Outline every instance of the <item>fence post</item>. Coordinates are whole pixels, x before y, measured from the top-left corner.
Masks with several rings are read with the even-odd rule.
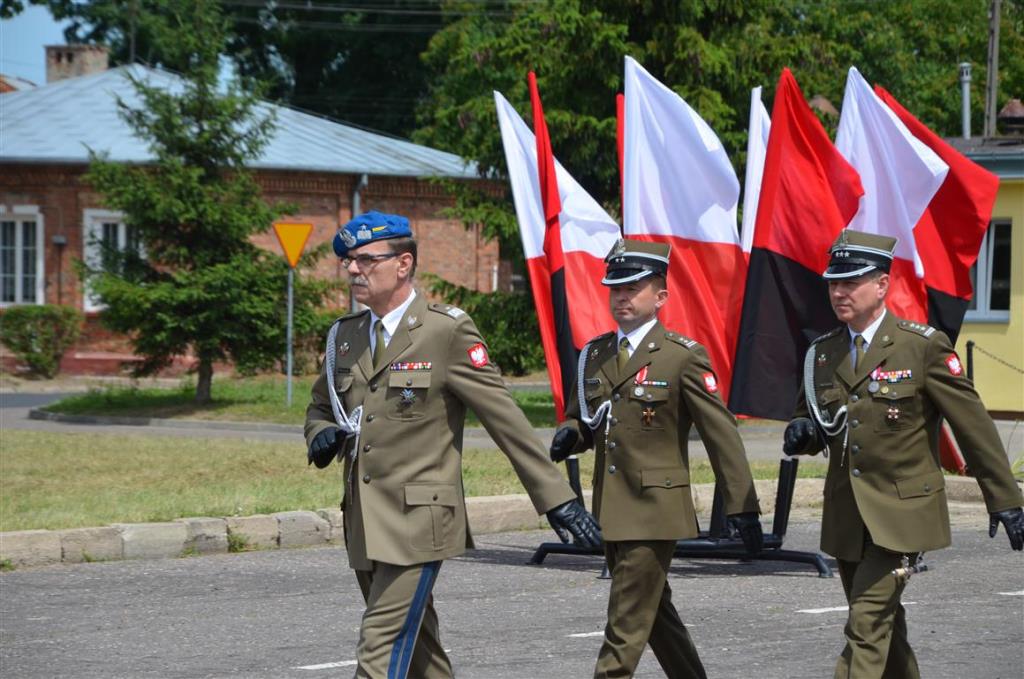
[[[974,377],[974,373],[973,368],[974,364],[973,357],[975,342],[969,339],[966,343],[966,366],[967,376],[973,383]]]

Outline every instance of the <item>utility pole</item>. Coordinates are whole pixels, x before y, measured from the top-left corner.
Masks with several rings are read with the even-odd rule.
[[[989,26],[988,59],[985,107],[984,130],[983,137],[992,137],[996,135],[996,124],[998,77],[998,63],[1000,20],[1001,12],[1001,0],[992,0],[990,5]]]

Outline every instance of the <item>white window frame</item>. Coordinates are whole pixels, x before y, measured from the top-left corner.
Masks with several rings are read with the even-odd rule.
[[[102,225],[106,223],[118,223],[117,247],[122,250],[126,247],[127,239],[127,230],[123,213],[111,210],[89,208],[84,210],[83,221],[83,259],[89,267],[95,267],[99,265],[100,252],[94,243],[102,237]],[[87,312],[95,312],[102,311],[107,306],[98,302],[87,285],[83,297],[83,309]]]
[[[964,322],[1009,323],[1010,318],[1010,310],[991,310],[992,262],[995,243],[991,235],[994,227],[998,225],[1010,227],[1011,239],[1013,232],[1011,218],[993,218],[984,236],[978,258],[975,265],[974,288],[973,299],[976,303],[976,308],[966,310]]]
[[[15,221],[16,225],[22,220],[30,220],[36,223],[35,245],[36,249],[36,268],[34,301],[20,301],[23,296],[22,250],[24,246],[22,230],[16,226],[15,231],[16,250],[15,265],[15,302],[0,301],[0,308],[32,304],[39,305],[45,303],[45,225],[42,211],[38,205],[13,205],[10,210],[7,205],[0,205],[0,221]]]

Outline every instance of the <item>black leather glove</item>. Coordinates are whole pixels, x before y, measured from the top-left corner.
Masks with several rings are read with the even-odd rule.
[[[812,440],[818,436],[816,429],[812,421],[807,418],[796,418],[789,423],[784,433],[784,437],[783,452],[787,455],[794,455],[801,454]]]
[[[575,428],[567,426],[559,429],[555,432],[550,448],[550,457],[553,462],[561,462],[571,455],[580,437],[579,433]]]
[[[1021,551],[1024,547],[1024,510],[1021,507],[990,513],[989,537],[993,538],[996,536],[998,524],[1002,523],[1010,540],[1011,548],[1016,551]]]
[[[587,512],[581,502],[577,499],[573,499],[548,511],[546,515],[549,522],[562,542],[566,544],[570,542],[570,537],[576,546],[587,549],[596,550],[600,548],[602,543],[602,538],[599,527],[592,515]]]
[[[763,547],[763,532],[757,512],[745,512],[729,516],[728,521],[733,530],[739,534],[748,553],[753,556],[759,553]]]
[[[322,469],[328,466],[337,455],[340,443],[345,440],[344,436],[340,437],[338,435],[342,430],[337,427],[327,427],[316,435],[310,445],[307,454],[308,464],[315,464],[318,469]]]

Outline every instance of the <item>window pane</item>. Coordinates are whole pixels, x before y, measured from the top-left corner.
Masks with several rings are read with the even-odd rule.
[[[16,277],[15,266],[16,262],[15,239],[15,232],[16,224],[12,221],[2,221],[0,225],[0,302],[15,302],[15,283]]]
[[[104,271],[113,271],[116,267],[117,259],[119,223],[102,223],[101,242],[101,264]]]
[[[137,254],[141,254],[141,241],[138,227],[128,226],[126,228],[126,250]]]
[[[979,294],[977,277],[978,267],[977,261],[970,269],[970,273],[969,271],[972,293],[967,310],[978,310],[978,298]],[[985,244],[983,241],[981,252],[979,259],[984,256]]]
[[[1010,277],[1011,255],[1011,224],[1007,222],[1000,222],[993,224],[989,236],[994,239],[992,250],[991,267],[991,281],[990,310],[1009,311],[1010,305]]]
[[[36,221],[22,221],[22,280],[21,301],[31,303],[36,302],[36,257],[37,253],[36,238]]]

